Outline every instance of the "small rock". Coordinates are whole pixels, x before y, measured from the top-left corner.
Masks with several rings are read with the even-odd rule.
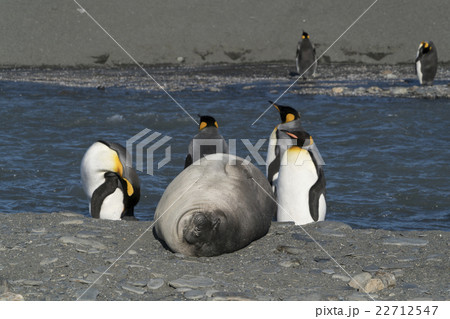
[[[103,244],[99,242],[94,240],[90,240],[82,238],[78,238],[73,236],[64,236],[59,238],[59,241],[66,244],[73,244],[85,246],[91,246],[92,248],[99,249],[106,249],[107,247]]]
[[[84,223],[84,221],[79,219],[77,219],[73,220],[63,221],[58,224],[62,225],[79,225]]]
[[[82,217],[82,215],[74,213],[68,212],[61,212],[57,213],[57,214],[68,217]]]
[[[245,90],[249,90],[255,88],[255,86],[253,85],[248,85],[250,86],[245,86],[241,89]]]
[[[126,284],[123,284],[122,287],[125,290],[138,294],[142,295],[143,294],[148,290],[141,288]]]
[[[407,246],[425,246],[428,244],[428,240],[413,238],[404,237],[400,238],[392,237],[390,237],[385,239],[385,240],[381,243],[386,245]]]
[[[47,257],[49,258],[45,258],[40,262],[40,266],[46,266],[51,264],[59,260],[58,259],[57,257],[52,257],[54,258]]]
[[[47,230],[44,228],[38,228],[34,229],[31,229],[32,234],[33,233],[42,234],[47,233]]]
[[[24,297],[22,295],[13,293],[11,292],[7,292],[0,295],[0,301],[24,301]]]
[[[415,266],[412,264],[404,263],[401,263],[397,264],[388,264],[380,266],[381,269],[394,269],[411,268]]]
[[[215,87],[211,87],[210,86],[209,91],[214,92],[219,92],[222,90],[219,88]]]
[[[131,255],[137,255],[138,253],[134,250],[128,250],[128,254]]]
[[[323,269],[322,272],[323,273],[331,275],[335,273],[336,272],[332,269]]]
[[[351,278],[345,275],[337,274],[333,274],[332,277],[332,279],[337,279],[345,282],[349,282],[351,279]]]
[[[169,285],[175,288],[183,288],[183,287],[195,289],[199,288],[210,287],[214,286],[215,282],[211,279],[206,277],[201,276],[185,275],[180,278],[169,282]]]
[[[314,257],[314,259],[313,260],[318,263],[324,263],[330,261],[330,258],[318,257]]]
[[[366,272],[362,272],[364,273],[360,273],[354,276],[353,277],[348,284],[351,287],[359,290],[360,289],[364,288],[367,282],[372,278],[371,274],[370,274]]]
[[[297,259],[293,259],[291,260],[283,261],[279,263],[279,265],[286,268],[295,267],[299,266],[302,263]]]
[[[368,93],[372,94],[376,94],[381,92],[382,90],[382,89],[376,86],[373,86],[367,89]]]
[[[364,291],[367,293],[372,293],[381,290],[385,288],[385,286],[380,278],[373,278],[368,281],[364,287]],[[355,288],[357,287],[352,287]]]
[[[153,278],[155,279],[150,279],[147,284],[147,287],[150,289],[155,290],[161,288],[164,284],[165,283],[163,279],[161,278]]]
[[[177,57],[177,62],[180,63],[184,63],[185,62],[185,58],[180,56],[181,57]]]
[[[137,287],[146,287],[147,285],[147,281],[128,281],[127,284]]]
[[[375,277],[380,279],[383,283],[386,288],[396,287],[396,279],[394,275],[394,274],[387,272],[382,271],[378,271],[375,275]]]
[[[100,266],[95,268],[91,271],[96,274],[109,275],[114,275],[110,272],[108,272],[108,270],[109,266]]]
[[[35,280],[25,280],[21,283],[24,285],[33,286],[39,286],[43,284],[43,281]]]
[[[191,300],[198,300],[203,298],[204,296],[205,298],[205,292],[200,290],[191,290],[184,293],[185,298]]]
[[[344,90],[344,87],[333,87],[332,89],[332,93],[335,94],[342,94]]]
[[[364,268],[363,269],[364,272],[374,273],[378,271],[380,268],[377,266],[373,264],[372,264],[368,266],[367,266]]]
[[[390,89],[391,93],[394,95],[404,95],[408,94],[408,89],[404,87],[394,87]]]
[[[81,290],[77,292],[76,296],[78,301],[94,301],[96,300],[98,295],[99,295],[99,290],[96,289],[91,287],[87,291],[85,290]]]
[[[306,252],[304,249],[302,249],[295,247],[291,246],[287,246],[279,245],[277,248],[278,251],[287,253],[288,254],[297,255],[302,254]]]

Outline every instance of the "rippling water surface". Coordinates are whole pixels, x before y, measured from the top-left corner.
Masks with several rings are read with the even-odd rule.
[[[358,228],[413,229],[436,229],[449,230],[450,215],[449,184],[449,144],[448,131],[450,116],[450,104],[448,100],[434,100],[357,97],[300,96],[287,93],[278,103],[290,105],[301,111],[304,127],[313,136],[326,163],[325,170],[327,181],[327,219],[342,221]],[[72,88],[34,83],[4,82],[0,83],[0,118],[1,158],[0,163],[1,213],[34,212],[39,213],[68,210],[88,215],[88,204],[81,186],[79,168],[84,151],[96,140],[103,139],[125,144],[126,140],[147,127],[170,137],[172,160],[152,176],[140,172],[142,188],[141,200],[135,210],[137,218],[147,220],[152,219],[158,201],[167,185],[182,170],[189,141],[197,131],[197,125],[164,93],[139,91],[120,88],[109,88],[103,91],[92,88]],[[174,98],[192,114],[210,114],[218,120],[221,134],[227,139],[237,139],[237,154],[244,157],[250,155],[240,139],[247,138],[254,144],[260,139],[268,137],[279,119],[276,109],[269,110],[255,125],[251,125],[268,106],[267,100],[277,98],[263,82],[250,89],[243,89],[241,85],[230,86],[218,92],[196,92],[192,91],[172,92]],[[266,142],[259,153],[265,159],[267,147]],[[154,157],[156,163],[164,157],[162,152]]]

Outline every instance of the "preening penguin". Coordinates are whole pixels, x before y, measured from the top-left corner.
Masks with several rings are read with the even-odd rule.
[[[307,148],[315,144],[311,136],[306,131],[284,131],[291,139],[292,144],[283,155],[281,160],[287,163],[280,166],[279,175],[277,183],[278,199],[277,221],[294,221],[296,225],[302,225],[313,222],[325,220],[326,211],[326,199],[325,201],[326,184],[323,169],[312,151]]]
[[[305,79],[308,77],[314,76],[317,67],[316,56],[316,52],[314,47],[310,40],[309,34],[303,31],[302,38],[298,43],[296,54],[296,59],[297,73]]]
[[[138,203],[140,196],[140,184],[138,176],[133,168],[126,166],[126,150],[120,144],[102,141],[98,141],[90,146],[83,158],[81,164],[81,177],[84,190],[88,197],[90,214],[94,218],[118,220],[121,219],[134,219],[134,206]]]
[[[438,61],[436,48],[433,42],[421,42],[419,46],[415,62],[416,66],[416,73],[419,79],[421,85],[432,85],[435,76],[437,71],[437,67]]]
[[[228,154],[229,150],[228,146],[223,136],[219,134],[217,121],[213,117],[209,116],[205,116],[197,115],[200,117],[199,132],[193,139],[190,143],[188,153],[185,160],[185,168],[198,160],[204,156],[209,154],[222,153]]]
[[[299,112],[289,106],[285,106],[276,104],[271,101],[268,101],[278,110],[281,119],[281,123],[275,127],[270,136],[268,150],[266,160],[266,175],[274,193],[276,196],[276,183],[280,166],[281,157],[289,144],[290,146],[290,137],[281,130],[294,130],[298,131],[303,130],[301,125]]]

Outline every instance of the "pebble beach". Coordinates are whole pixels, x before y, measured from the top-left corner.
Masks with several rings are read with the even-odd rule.
[[[394,300],[412,301],[427,300],[450,300],[450,286],[448,281],[450,233],[443,231],[390,231],[378,229],[353,229],[342,222],[326,221],[300,227],[289,223],[273,222],[267,235],[236,252],[215,257],[190,257],[169,252],[153,235],[153,221],[111,221],[94,219],[70,212],[55,212],[46,214],[25,213],[0,214],[0,300],[264,300],[321,300],[325,301]]]

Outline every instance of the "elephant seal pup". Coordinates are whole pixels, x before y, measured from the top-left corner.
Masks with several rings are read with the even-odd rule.
[[[277,207],[270,185],[261,171],[252,164],[235,155],[218,153],[206,156],[184,170],[169,184],[157,206],[155,214],[155,228],[156,236],[166,244],[172,251],[191,256],[214,256],[239,250],[252,242],[264,236],[268,231]]]

